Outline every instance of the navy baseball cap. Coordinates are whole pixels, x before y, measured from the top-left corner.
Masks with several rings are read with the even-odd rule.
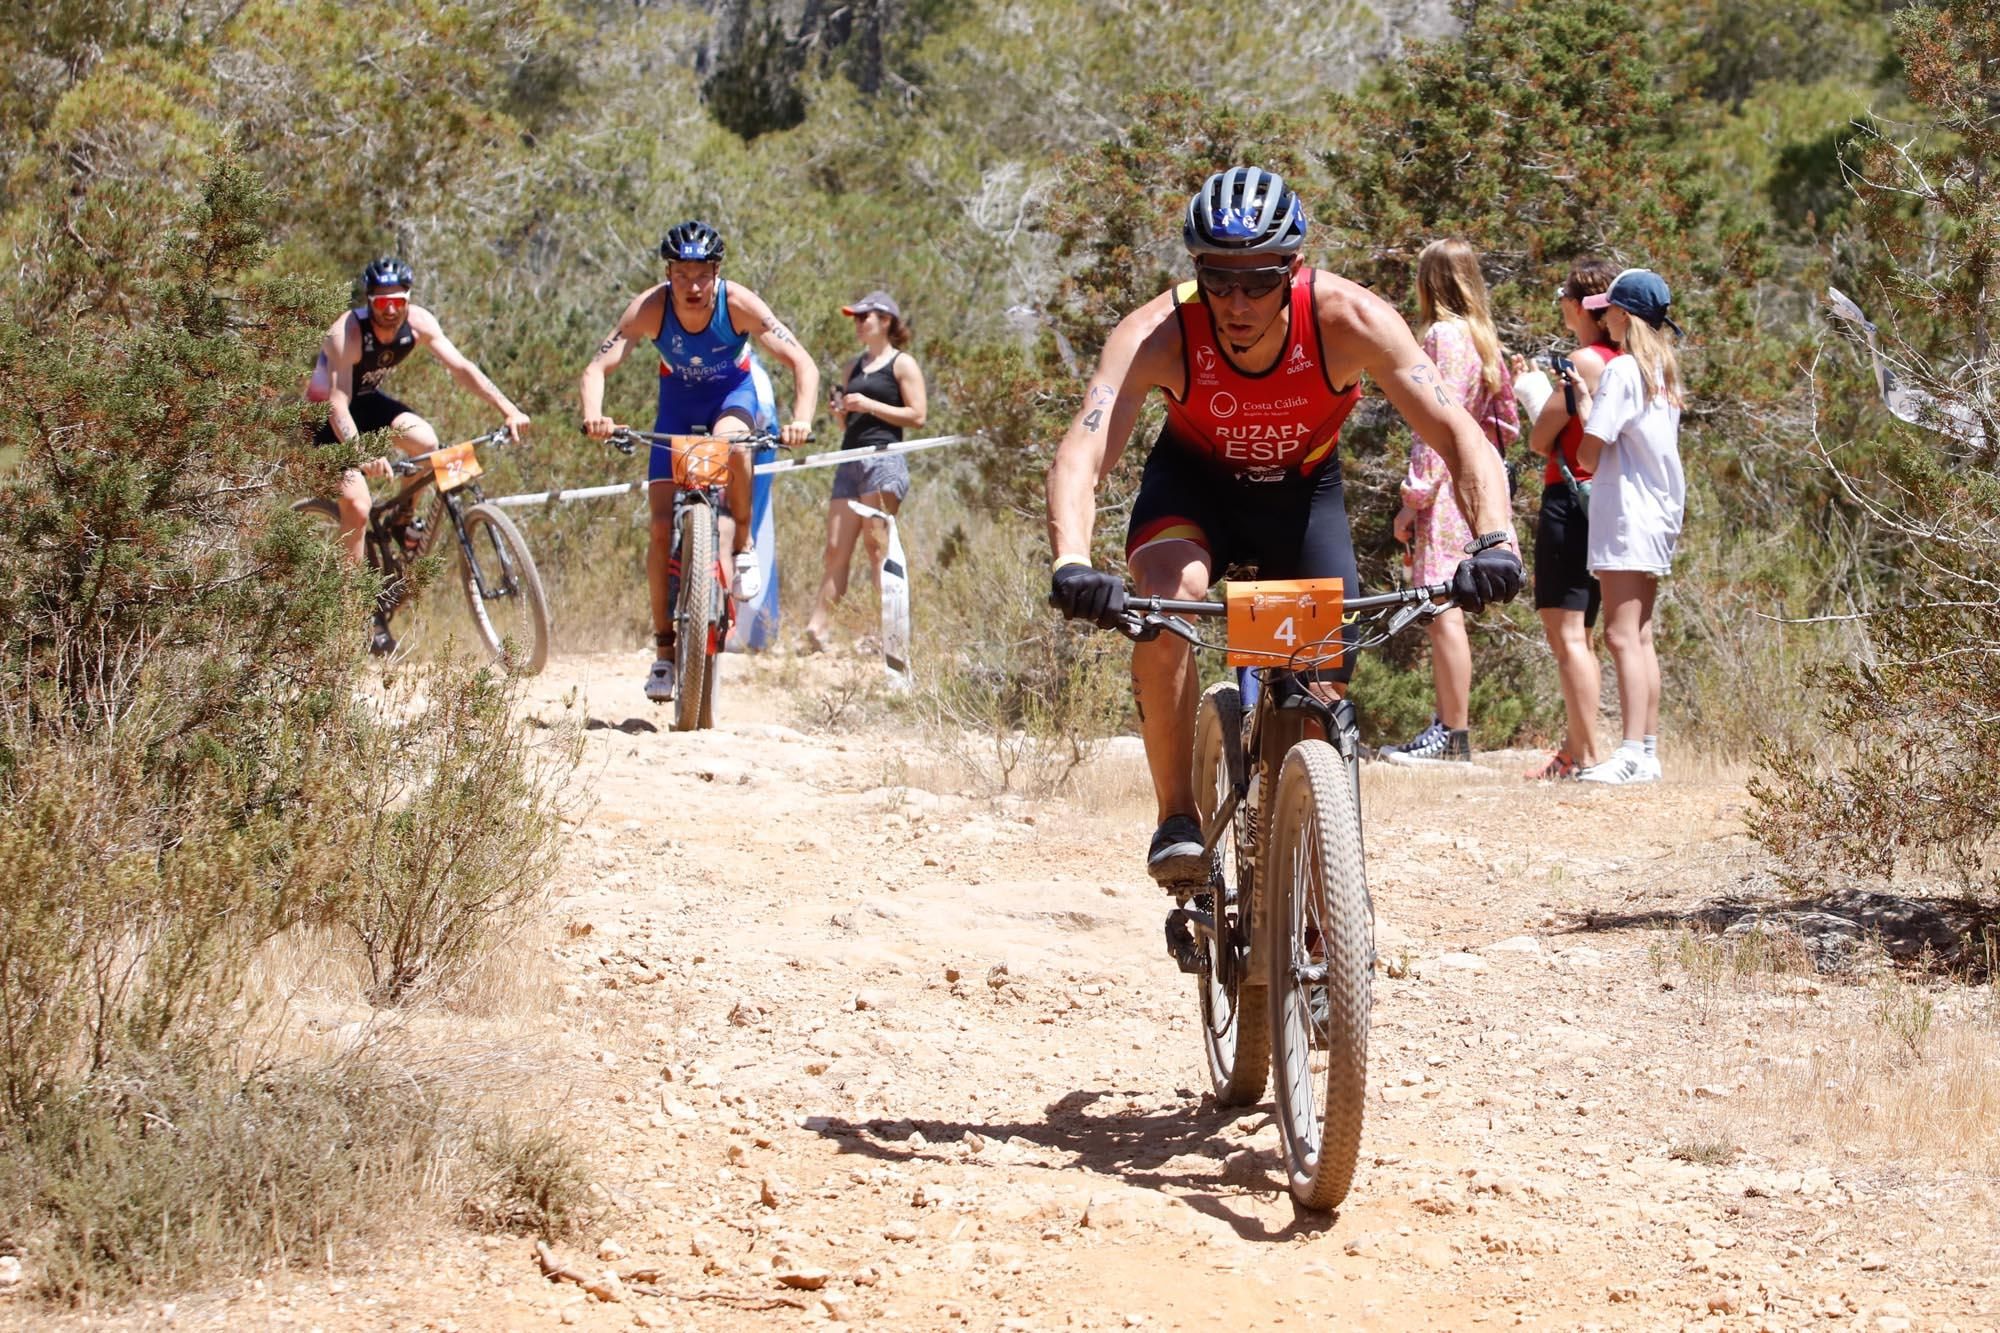
[[[1650,269],[1630,268],[1621,272],[1605,292],[1584,297],[1581,302],[1585,309],[1598,310],[1614,305],[1642,319],[1655,329],[1664,325],[1683,337],[1683,331],[1667,314],[1672,301],[1667,283]]]

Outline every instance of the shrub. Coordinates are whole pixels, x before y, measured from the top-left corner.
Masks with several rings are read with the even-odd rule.
[[[360,726],[353,766],[357,793],[366,803],[366,833],[335,913],[339,927],[354,933],[371,975],[370,998],[381,1004],[401,1003],[417,993],[453,983],[497,941],[530,920],[545,898],[560,856],[559,819],[568,795],[567,779],[580,755],[581,728],[571,727],[552,742],[533,744],[513,714],[520,686],[497,669],[447,660],[398,684],[381,717]]]

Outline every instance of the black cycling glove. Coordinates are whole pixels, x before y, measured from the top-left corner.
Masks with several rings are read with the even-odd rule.
[[[1525,572],[1518,553],[1500,544],[1486,545],[1487,538],[1482,537],[1471,554],[1457,566],[1452,583],[1454,602],[1468,612],[1478,612],[1490,603],[1511,601],[1521,591],[1525,578]]]
[[[1122,579],[1110,573],[1096,570],[1083,563],[1068,563],[1052,571],[1049,602],[1068,618],[1084,620],[1106,629],[1115,628],[1126,606],[1127,594]]]

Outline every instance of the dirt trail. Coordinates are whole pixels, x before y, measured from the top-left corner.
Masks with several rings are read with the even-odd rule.
[[[778,662],[729,661],[716,732],[678,736],[640,699],[633,658],[559,659],[532,692],[549,718],[574,687],[593,716],[588,762],[597,802],[575,834],[557,907],[563,1000],[550,1024],[566,1060],[553,1076],[614,1208],[589,1238],[559,1251],[580,1270],[658,1268],[657,1290],[608,1304],[542,1280],[524,1241],[452,1239],[429,1249],[408,1281],[308,1276],[229,1309],[262,1322],[340,1327],[784,1328],[836,1321],[888,1329],[1660,1327],[1976,1328],[2000,1325],[1992,1181],[1844,1164],[1777,1124],[1729,1110],[1756,1069],[1760,1035],[1702,1010],[1659,964],[1657,930],[1578,930],[1583,913],[1681,908],[1703,898],[1739,847],[1740,781],[1677,781],[1643,793],[1529,787],[1498,768],[1475,777],[1369,771],[1364,791],[1380,956],[1362,1173],[1349,1204],[1333,1217],[1299,1217],[1281,1187],[1269,1108],[1222,1113],[1206,1098],[1193,994],[1160,945],[1164,900],[1139,867],[1149,822],[1131,757],[1100,763],[1079,801],[996,802],[890,784],[925,767],[917,739],[887,732],[805,735],[789,727]],[[1669,1150],[1726,1131],[1743,1148],[1716,1166],[1673,1158]]]

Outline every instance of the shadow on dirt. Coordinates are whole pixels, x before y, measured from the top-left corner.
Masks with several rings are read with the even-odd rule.
[[[813,1117],[806,1128],[837,1143],[842,1151],[888,1161],[961,1161],[958,1152],[940,1146],[960,1143],[970,1133],[988,1142],[983,1154],[1017,1153],[1022,1163],[1075,1168],[1156,1192],[1227,1224],[1246,1241],[1283,1241],[1332,1229],[1338,1216],[1293,1210],[1273,1152],[1242,1147],[1231,1151],[1221,1134],[1226,1126],[1246,1116],[1269,1117],[1266,1110],[1221,1111],[1208,1102],[1167,1110],[1118,1110],[1118,1103],[1141,1094],[1102,1089],[1074,1091],[1047,1106],[1045,1120],[1025,1122],[966,1122],[913,1119],[856,1122],[837,1117]],[[1187,1169],[1183,1158],[1200,1156],[1213,1164],[1211,1169]],[[913,1129],[924,1137],[921,1146],[909,1142]],[[1273,1214],[1281,1210],[1290,1215],[1281,1223]]]
[[[660,729],[656,724],[641,718],[629,718],[616,722],[611,722],[595,717],[590,717],[586,722],[586,731],[615,730],[627,735],[658,733]]]
[[[1871,945],[1894,962],[1983,984],[1993,976],[2000,949],[2000,904],[1965,898],[1917,898],[1860,890],[1846,890],[1782,901],[1727,897],[1686,911],[1659,910],[1633,913],[1588,913],[1568,933],[1589,933],[1628,929],[1682,927],[1739,942],[1757,934],[1769,939],[1795,939],[1817,972],[1832,974],[1851,972],[1870,955]]]
[[[637,717],[629,717],[616,722],[592,716],[587,718],[584,726],[587,731],[615,730],[627,735],[654,734],[660,732],[660,727],[651,721]],[[530,713],[524,719],[528,726],[541,730],[552,730],[556,725]]]

